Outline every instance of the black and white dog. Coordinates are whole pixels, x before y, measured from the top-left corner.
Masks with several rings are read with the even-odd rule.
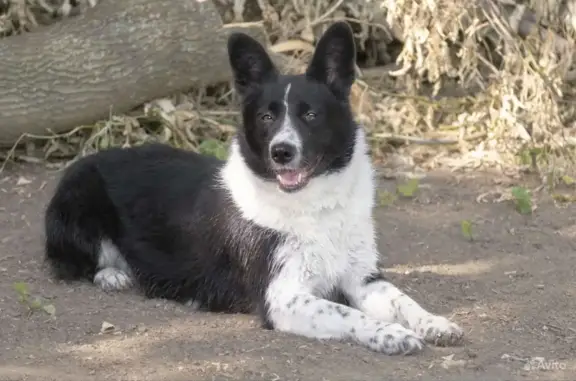
[[[455,345],[463,338],[463,330],[444,317],[432,314],[383,278],[377,266],[378,257],[373,215],[375,187],[364,131],[354,121],[348,99],[355,76],[355,45],[350,27],[344,21],[333,24],[320,39],[305,75],[280,75],[263,47],[249,36],[239,33],[229,36],[228,51],[237,91],[241,97],[243,122],[233,140],[226,161],[155,144],[126,149],[111,149],[80,159],[66,170],[46,211],[46,256],[57,278],[68,280],[87,278],[104,290],[121,290],[136,284],[148,297],[160,297],[189,303],[208,311],[247,313],[259,310],[264,327],[314,338],[352,340],[373,350],[389,354],[408,354],[423,349],[425,341],[440,345]]]

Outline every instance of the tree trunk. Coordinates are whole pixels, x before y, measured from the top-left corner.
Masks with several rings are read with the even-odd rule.
[[[11,144],[24,133],[41,134],[64,132],[77,126],[105,119],[112,113],[124,113],[150,100],[189,89],[193,86],[227,81],[230,77],[226,48],[227,35],[236,28],[223,28],[221,19],[212,1],[206,0],[112,0],[101,3],[84,14],[29,33],[0,40],[0,144]]]

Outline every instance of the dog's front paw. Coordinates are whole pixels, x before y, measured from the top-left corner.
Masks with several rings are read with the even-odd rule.
[[[130,287],[133,283],[131,277],[123,271],[115,268],[105,268],[96,273],[93,282],[103,290],[106,291],[118,291],[126,289]]]
[[[413,354],[422,350],[425,346],[424,341],[414,332],[405,328],[399,324],[390,324],[383,327],[378,328],[368,341],[368,346],[373,350],[384,353],[388,355],[406,355]]]
[[[462,342],[464,334],[463,330],[456,324],[442,316],[435,315],[431,315],[422,319],[416,331],[423,337],[425,341],[438,346],[451,346],[459,344]]]

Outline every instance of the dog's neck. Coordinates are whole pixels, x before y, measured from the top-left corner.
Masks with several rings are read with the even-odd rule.
[[[373,168],[367,151],[367,147],[364,130],[357,128],[354,152],[350,162],[346,167],[337,172],[313,178],[305,188],[295,193],[285,193],[279,190],[275,182],[266,181],[256,176],[246,165],[236,141],[232,142],[228,159],[220,174],[222,186],[227,190],[232,200],[245,218],[263,226],[275,229],[279,229],[279,221],[285,221],[280,225],[285,225],[286,221],[294,220],[294,224],[303,218],[317,219],[328,218],[335,213],[350,213],[354,215],[371,215],[373,205],[374,191]]]

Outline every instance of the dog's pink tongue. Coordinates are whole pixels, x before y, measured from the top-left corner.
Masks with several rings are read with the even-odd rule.
[[[288,171],[277,175],[277,178],[280,183],[285,186],[291,186],[296,185],[300,182],[301,178],[301,176],[299,172],[295,171]]]

